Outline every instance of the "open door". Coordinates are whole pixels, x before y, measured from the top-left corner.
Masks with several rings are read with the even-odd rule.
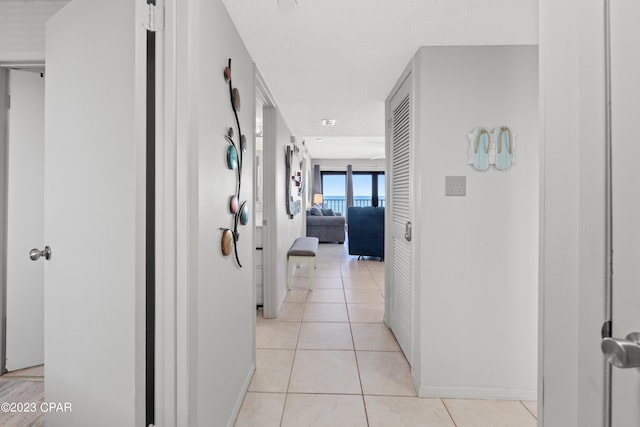
[[[44,198],[44,79],[39,72],[9,70],[9,92],[11,99],[9,111],[8,154],[7,264],[6,349],[6,370],[13,371],[42,364],[44,360],[44,266],[42,262],[33,262],[30,258],[30,250],[43,244]]]
[[[46,36],[45,149],[45,203],[44,244],[51,247],[51,259],[42,261],[45,267],[45,402],[69,403],[71,410],[47,411],[46,426],[143,426],[145,422],[145,105],[146,30],[136,19],[136,2],[131,0],[73,0],[48,22]]]
[[[390,280],[390,294],[386,296],[391,302],[386,306],[390,308],[389,319],[390,326],[409,363],[412,364],[412,271],[412,256],[413,250],[411,225],[413,208],[411,167],[412,133],[412,78],[410,74],[390,100],[388,121],[389,125],[390,142],[389,199],[387,208],[390,216],[391,231],[390,235],[391,243],[386,257],[388,264],[387,269]]]
[[[637,126],[640,115],[640,79],[640,56],[637,43],[640,38],[640,28],[637,24],[637,18],[640,14],[640,3],[634,0],[611,1],[610,28],[611,61],[610,66],[611,85],[612,185],[612,228],[613,270],[611,304],[612,334],[614,338],[605,338],[601,346],[608,360],[615,366],[612,370],[610,403],[611,415],[611,426],[636,426],[640,425],[640,342],[640,253],[640,228],[637,223],[640,216],[640,198],[638,190],[637,162],[640,157]]]

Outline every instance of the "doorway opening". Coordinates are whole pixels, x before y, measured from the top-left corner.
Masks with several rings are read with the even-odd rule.
[[[3,308],[5,322],[2,349],[1,371],[16,371],[40,365],[44,362],[44,257],[30,256],[30,250],[42,250],[44,241],[44,67],[40,65],[36,67],[3,67],[4,86],[7,92],[5,123],[7,139],[4,143],[3,210],[4,219],[3,244],[5,250]]]
[[[45,256],[41,258],[44,242],[44,64],[0,64],[0,168],[3,172],[0,177],[0,287],[0,317],[2,335],[0,342],[0,385],[3,391],[0,395],[2,401],[42,402],[44,398],[44,267]],[[43,413],[33,413],[33,422],[43,421]]]

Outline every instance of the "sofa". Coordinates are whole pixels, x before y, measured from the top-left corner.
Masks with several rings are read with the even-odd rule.
[[[313,207],[307,211],[306,222],[306,237],[317,237],[320,242],[335,242],[343,244],[345,240],[345,217],[339,213],[335,213],[330,209],[323,209],[319,207]]]
[[[348,221],[348,250],[350,255],[379,257],[382,262],[384,259],[384,216],[385,211],[384,207],[349,207],[347,215]]]

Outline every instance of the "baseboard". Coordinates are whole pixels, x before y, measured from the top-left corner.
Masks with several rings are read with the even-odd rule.
[[[419,395],[417,396],[424,397],[420,395],[420,390],[421,388],[419,379],[416,375],[412,368],[411,373],[411,379],[414,389],[414,391]]]
[[[231,416],[227,424],[228,427],[233,427],[236,419],[238,415],[247,392],[256,368],[255,362],[251,367],[247,376],[244,382],[243,386],[234,406]]]
[[[537,390],[531,390],[505,389],[483,388],[451,387],[421,386],[418,393],[419,397],[436,398],[452,398],[475,399],[514,400],[537,400]],[[412,378],[415,387],[417,383],[415,378]]]

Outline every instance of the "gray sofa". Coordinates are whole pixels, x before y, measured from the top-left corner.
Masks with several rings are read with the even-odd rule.
[[[307,211],[306,222],[306,233],[307,237],[317,237],[320,242],[336,242],[343,244],[345,240],[345,217],[339,214],[334,213],[328,209],[321,209],[314,207]]]

